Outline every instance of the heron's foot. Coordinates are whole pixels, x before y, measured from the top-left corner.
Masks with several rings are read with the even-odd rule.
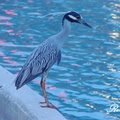
[[[56,109],[56,107],[51,104],[46,104],[45,106],[41,106],[41,107],[46,108],[51,108]]]
[[[42,102],[38,102],[41,104],[52,104],[50,102],[46,101]]]
[[[38,102],[41,104],[46,104],[46,102]]]
[[[54,107],[50,102],[40,102],[40,104],[47,104],[44,106],[40,106],[42,107],[46,108],[44,107],[52,108],[56,109],[55,105]]]

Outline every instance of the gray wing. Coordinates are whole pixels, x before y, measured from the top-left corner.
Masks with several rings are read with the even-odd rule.
[[[37,48],[35,49],[29,57],[28,59],[22,68],[17,77],[15,81],[15,85],[17,88],[17,89],[21,87],[25,84],[32,80],[41,74],[45,72],[52,67],[55,62],[57,62],[57,64],[59,64],[61,59],[61,53],[60,49],[59,49],[54,45],[50,45],[42,44]]]

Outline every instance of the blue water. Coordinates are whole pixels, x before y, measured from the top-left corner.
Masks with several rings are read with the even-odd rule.
[[[61,16],[47,17],[42,18],[41,16],[51,13],[55,12],[68,11],[74,10],[79,12],[90,25],[93,26],[93,30],[82,25],[72,24],[72,30],[62,50],[62,60],[59,66],[55,66],[50,70],[46,85],[49,101],[53,103],[65,117],[69,120],[120,120],[120,112],[116,111],[107,113],[107,110],[110,111],[110,106],[115,102],[118,106],[118,111],[120,108],[120,0],[76,0],[74,1],[52,0],[0,0],[0,65],[1,65],[16,75],[27,58],[34,48],[38,46],[41,42],[50,36],[60,31],[62,27],[61,26],[62,14]],[[28,85],[39,94],[43,95],[41,89],[39,86],[39,82],[40,78],[36,78],[34,81],[29,83]]]

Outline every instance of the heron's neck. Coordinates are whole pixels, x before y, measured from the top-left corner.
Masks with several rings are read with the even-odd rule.
[[[61,48],[64,43],[70,32],[71,28],[70,22],[68,20],[64,20],[63,23],[63,28],[57,35],[57,41],[59,44]]]

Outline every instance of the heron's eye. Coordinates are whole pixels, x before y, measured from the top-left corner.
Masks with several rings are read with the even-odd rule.
[[[78,16],[75,18],[80,19],[80,16]]]

